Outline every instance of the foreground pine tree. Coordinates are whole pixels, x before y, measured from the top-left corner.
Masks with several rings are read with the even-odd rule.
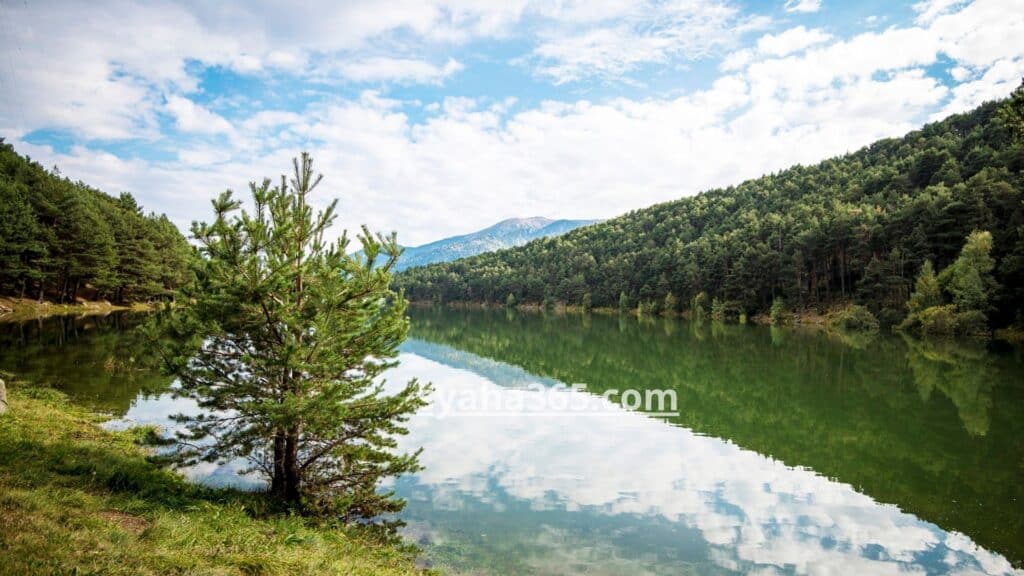
[[[397,349],[409,330],[404,297],[390,289],[393,266],[400,252],[394,237],[372,236],[365,228],[359,237],[363,256],[347,255],[348,237],[329,243],[324,235],[335,219],[335,202],[315,214],[307,199],[321,179],[313,173],[311,158],[305,153],[294,164],[294,176],[272,187],[269,179],[252,186],[252,211],[243,210],[229,190],[214,201],[214,222],[192,225],[201,254],[196,283],[183,294],[186,305],[167,313],[163,323],[173,336],[165,356],[168,368],[181,379],[180,395],[196,400],[206,416],[178,418],[188,425],[180,457],[185,461],[221,461],[245,457],[269,477],[271,494],[288,508],[354,521],[399,511],[405,502],[378,490],[381,479],[418,470],[418,454],[395,454],[395,436],[407,433],[403,422],[422,405],[430,387],[411,381],[393,395],[384,394],[380,375],[395,364]]]

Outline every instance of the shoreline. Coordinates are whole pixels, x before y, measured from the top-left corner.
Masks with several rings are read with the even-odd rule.
[[[55,316],[68,315],[86,316],[91,315],[105,315],[115,312],[124,311],[147,312],[153,311],[155,307],[154,303],[142,302],[121,305],[113,304],[108,301],[92,301],[80,299],[75,304],[60,304],[47,301],[40,302],[34,299],[9,297],[0,297],[0,322],[21,321],[39,319]]]
[[[863,332],[846,333],[834,324],[834,318],[844,305],[838,305],[823,312],[813,309],[790,311],[786,313],[787,320],[780,325],[772,324],[769,314],[764,312],[749,317],[746,323],[734,321],[725,322],[726,325],[751,325],[807,331],[806,330],[845,334],[859,334]],[[581,306],[575,305],[556,304],[553,310],[545,311],[544,305],[533,303],[517,304],[513,310],[531,314],[552,313],[558,315],[584,315],[588,314]],[[1024,327],[1015,325],[992,330],[988,337],[980,339],[999,341],[1016,346],[1024,346]],[[476,302],[448,302],[440,305],[443,309],[456,310],[508,310],[505,305],[498,303]],[[692,314],[689,310],[671,314],[640,314],[634,307],[624,314],[633,318],[652,319],[660,318],[693,321]],[[610,316],[619,314],[618,309],[607,307],[595,307],[588,313],[593,315]],[[429,301],[410,301],[409,306],[421,309],[429,309],[439,305]],[[925,339],[979,340],[975,338],[962,336],[934,336]],[[883,328],[881,332],[895,335],[901,333],[894,328]],[[709,317],[705,322],[713,322]]]

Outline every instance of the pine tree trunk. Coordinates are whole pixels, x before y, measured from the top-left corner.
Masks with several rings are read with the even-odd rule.
[[[296,427],[289,430],[286,439],[285,457],[284,461],[285,483],[285,499],[288,504],[293,507],[298,507],[300,500],[300,474],[298,462],[298,449],[299,435],[298,428]]]
[[[277,431],[274,436],[273,473],[271,484],[271,492],[276,498],[284,499],[285,495],[285,469],[284,465],[285,457],[285,436],[283,431]]]

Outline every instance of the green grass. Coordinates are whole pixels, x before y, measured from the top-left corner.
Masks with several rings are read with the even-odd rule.
[[[230,490],[214,490],[189,484],[178,475],[149,463],[138,441],[150,431],[107,432],[97,426],[103,418],[68,403],[62,394],[48,389],[14,386],[9,392],[10,412],[0,416],[0,574],[122,574],[271,575],[300,574],[393,575],[418,573],[408,550],[373,542],[346,531],[293,516],[269,514],[262,496]]]

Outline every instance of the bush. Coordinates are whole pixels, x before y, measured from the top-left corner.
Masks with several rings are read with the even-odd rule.
[[[956,314],[955,319],[956,323],[955,330],[957,334],[972,336],[985,336],[989,334],[988,320],[985,314],[976,310],[961,312]]]
[[[894,308],[887,307],[880,310],[877,315],[877,318],[881,326],[885,327],[898,326],[904,319],[906,314],[902,311]]]
[[[735,322],[740,318],[741,312],[741,307],[737,302],[721,300],[713,298],[711,308],[711,317],[713,321],[720,323]]]
[[[957,306],[953,304],[939,306],[933,306],[916,313],[912,313],[900,324],[899,329],[924,335],[939,336],[951,336],[955,335],[974,336],[989,336],[988,318],[984,313],[976,310],[957,311]]]
[[[556,306],[556,301],[554,297],[550,295],[544,297],[543,304],[543,309],[546,311],[554,311]]]
[[[951,335],[955,333],[956,322],[956,309],[955,305],[943,305],[941,306],[934,306],[924,309],[919,315],[920,333],[932,335]]]
[[[879,323],[877,319],[866,307],[858,305],[851,305],[838,312],[833,321],[833,325],[844,331],[861,332],[873,332],[879,330]]]
[[[674,315],[677,311],[678,305],[678,301],[676,297],[670,292],[665,296],[662,308],[662,313],[667,316]]]
[[[708,313],[708,297],[706,293],[702,291],[695,295],[691,303],[691,307],[694,319],[699,321],[705,318]]]
[[[711,305],[711,317],[713,321],[721,323],[726,321],[726,314],[725,303],[717,298],[713,298]]]
[[[770,323],[774,326],[780,326],[788,322],[789,318],[785,306],[783,299],[780,297],[776,297],[773,301],[770,310]]]

